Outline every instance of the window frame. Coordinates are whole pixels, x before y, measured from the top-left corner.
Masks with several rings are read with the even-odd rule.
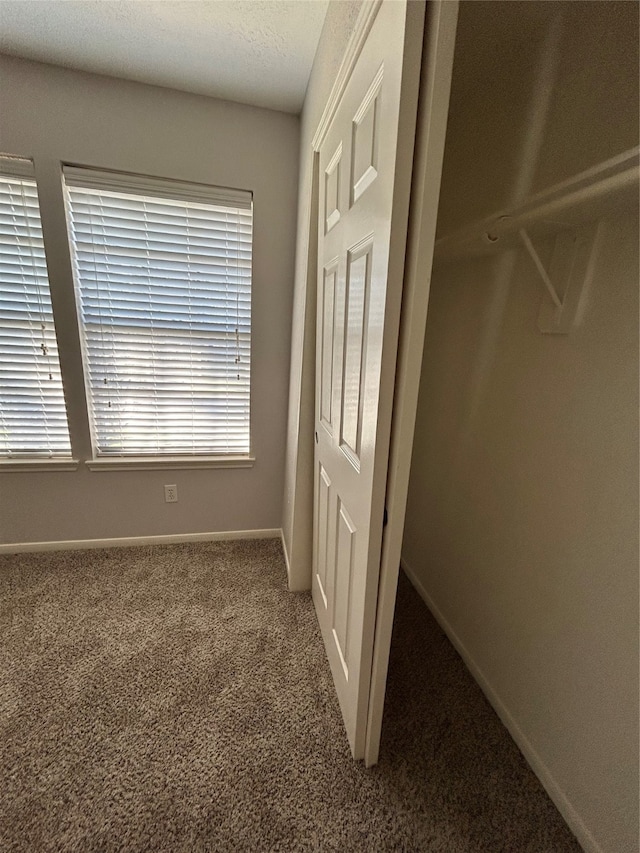
[[[51,319],[56,345],[56,356],[60,376],[69,444],[69,454],[53,454],[46,451],[30,453],[16,453],[12,455],[0,455],[0,471],[8,472],[76,471],[80,463],[74,454],[70,416],[64,372],[60,355],[60,350],[50,271],[48,260],[48,249],[43,226],[39,182],[37,177],[34,159],[28,156],[11,154],[1,152],[0,157],[0,174],[7,177],[23,178],[32,182],[35,186],[45,260],[47,281],[51,303]]]
[[[73,275],[74,296],[80,340],[86,400],[85,414],[89,429],[91,442],[91,457],[83,462],[90,471],[101,472],[119,470],[165,470],[219,468],[251,468],[255,462],[253,447],[253,290],[254,279],[253,268],[255,226],[252,191],[223,188],[211,185],[96,168],[69,163],[61,163],[61,173],[66,231]],[[250,339],[249,414],[248,418],[249,448],[246,454],[221,453],[217,454],[195,453],[174,453],[141,455],[125,454],[102,454],[98,452],[93,420],[89,407],[92,403],[88,355],[81,309],[80,285],[78,280],[71,222],[70,198],[68,192],[68,182],[87,188],[152,196],[161,199],[178,199],[213,204],[224,204],[251,209],[251,240]]]

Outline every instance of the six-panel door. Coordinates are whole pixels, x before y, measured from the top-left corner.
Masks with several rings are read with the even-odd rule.
[[[389,321],[388,277],[406,9],[404,2],[383,3],[345,89],[343,97],[320,148],[316,363],[316,441],[314,487],[313,597],[354,758],[363,754],[382,524],[383,505],[376,491],[377,453],[388,453],[377,445],[385,332]],[[393,294],[396,308],[400,295]]]

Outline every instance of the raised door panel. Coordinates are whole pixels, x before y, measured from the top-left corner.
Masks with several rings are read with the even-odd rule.
[[[341,175],[342,143],[340,143],[325,169],[324,179],[325,185],[324,189],[325,205],[325,233],[328,233],[337,223],[340,219],[341,213],[340,209],[341,203]]]
[[[363,100],[355,114],[352,121],[352,143],[350,199],[351,205],[355,204],[365,191],[374,181],[378,174],[378,148],[383,72],[382,66],[376,75]]]
[[[315,522],[316,540],[316,562],[315,567],[316,579],[322,598],[324,607],[328,609],[333,590],[327,586],[327,573],[330,551],[330,513],[331,491],[331,479],[320,462],[318,468],[316,480]]]
[[[345,680],[349,679],[350,654],[349,650],[353,573],[356,542],[356,527],[342,501],[338,498],[337,505],[335,567],[335,581],[334,590],[335,597],[333,609],[333,635],[343,669]]]
[[[320,337],[319,344],[320,348],[319,405],[319,413],[320,421],[331,434],[333,426],[334,370],[335,354],[336,304],[336,284],[338,272],[338,263],[336,259],[325,268],[322,281],[322,292],[320,298]]]
[[[362,411],[364,372],[366,356],[371,268],[371,255],[373,247],[373,235],[369,236],[347,252],[343,346],[341,393],[340,447],[358,471],[360,467],[360,462],[362,427]]]

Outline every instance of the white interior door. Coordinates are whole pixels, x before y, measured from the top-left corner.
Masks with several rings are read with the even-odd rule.
[[[388,458],[416,112],[424,21],[424,4],[386,0],[380,6],[319,150],[318,258],[314,491],[313,597],[353,756],[361,759],[364,754],[380,564]]]

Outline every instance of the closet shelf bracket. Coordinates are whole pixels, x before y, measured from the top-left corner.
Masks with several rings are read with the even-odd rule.
[[[564,229],[557,233],[548,271],[542,261],[525,228],[519,229],[519,236],[533,262],[546,290],[538,317],[538,327],[541,332],[549,334],[568,334],[573,326],[579,322],[589,285],[592,278],[601,228],[601,223],[597,222],[581,227]]]
[[[526,229],[522,228],[519,231],[519,235],[523,243],[532,259],[541,278],[553,302],[557,308],[561,310],[563,306],[563,302],[559,295],[540,258],[527,233]]]

